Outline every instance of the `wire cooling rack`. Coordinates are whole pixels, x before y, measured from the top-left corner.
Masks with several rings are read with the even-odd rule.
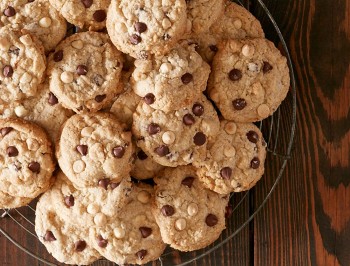
[[[223,246],[240,233],[254,218],[263,207],[270,197],[272,193],[282,176],[290,156],[292,149],[296,123],[296,97],[295,78],[290,55],[285,41],[278,26],[262,0],[248,1],[242,2],[237,0],[236,2],[245,6],[248,10],[251,6],[254,10],[251,10],[261,21],[265,29],[269,30],[269,39],[274,39],[275,43],[278,44],[282,52],[287,58],[290,71],[291,83],[290,91],[286,99],[277,111],[270,117],[257,124],[262,131],[267,144],[266,172],[264,177],[259,181],[258,186],[264,187],[259,192],[263,191],[265,195],[255,195],[256,197],[251,197],[257,192],[253,189],[249,191],[241,193],[235,193],[231,195],[230,202],[234,207],[232,216],[227,222],[227,228],[223,233],[219,240],[206,248],[195,252],[183,253],[168,248],[159,260],[149,265],[186,265],[208,255],[215,250]],[[34,231],[35,209],[36,202],[35,201],[27,206],[17,209],[0,211],[0,233],[21,250],[45,265],[50,265],[55,266],[60,264],[48,255],[44,256],[38,250],[39,241]],[[16,227],[17,231],[22,231],[25,235],[26,240],[25,243],[21,237],[15,238],[7,233],[2,227],[3,221],[11,219],[11,228]],[[113,263],[101,260],[98,265],[114,265]],[[254,204],[252,204],[252,198],[255,198]],[[256,203],[256,198],[262,199]]]

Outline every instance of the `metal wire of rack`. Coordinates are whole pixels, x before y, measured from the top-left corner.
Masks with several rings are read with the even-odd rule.
[[[173,256],[174,252],[181,257],[180,261],[175,259],[175,265],[180,266],[186,265],[206,256],[227,243],[241,232],[254,218],[264,206],[270,197],[282,176],[292,151],[294,137],[296,125],[296,84],[292,62],[287,45],[277,24],[262,0],[256,0],[256,2],[263,11],[266,16],[273,27],[287,59],[290,71],[291,83],[291,88],[288,97],[278,110],[270,117],[262,121],[258,125],[262,131],[267,144],[268,155],[274,160],[279,160],[279,170],[266,194],[260,204],[240,221],[234,220],[242,207],[249,198],[249,191],[241,193],[236,193],[231,195],[230,200],[234,207],[233,211],[232,220],[226,227],[233,228],[232,232],[227,233],[212,245],[191,255],[191,253],[181,254],[168,248],[162,256],[156,263],[158,265],[169,265],[169,261],[168,257]],[[21,208],[10,210],[4,210],[0,217],[0,221],[3,219],[11,219],[15,225],[19,226],[19,230],[23,230],[31,237],[33,241],[39,241],[34,230],[35,208],[35,202]],[[26,247],[7,233],[4,229],[0,227],[0,233],[21,250],[44,264],[52,266],[58,265],[53,259],[50,261],[41,257],[28,247]],[[281,137],[281,124],[288,125],[288,132]],[[236,0],[237,3],[243,5],[240,0]],[[288,119],[287,123],[284,119]],[[264,178],[260,182],[264,182]]]

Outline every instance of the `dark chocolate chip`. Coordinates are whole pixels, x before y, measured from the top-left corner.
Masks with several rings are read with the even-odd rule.
[[[113,156],[117,158],[122,158],[124,156],[125,152],[125,148],[121,146],[117,146],[113,148],[112,151]]]
[[[140,260],[143,260],[147,254],[147,250],[141,250],[137,252],[136,255]]]
[[[150,135],[154,135],[160,132],[161,130],[160,126],[159,125],[155,123],[151,123],[148,127],[147,130]]]
[[[195,118],[190,114],[186,114],[183,118],[183,123],[186,125],[193,125],[195,122]]]
[[[85,249],[87,245],[85,241],[81,240],[80,240],[76,242],[75,243],[75,251],[80,252],[81,252]]]
[[[97,243],[99,247],[104,248],[107,246],[108,242],[108,240],[104,239],[103,238],[100,234],[98,237],[97,235]]]
[[[200,103],[195,103],[192,108],[192,113],[193,111],[194,115],[199,117],[199,116],[203,115],[204,111],[204,109],[203,105],[199,104]]]
[[[252,131],[249,131],[246,135],[249,141],[253,143],[257,143],[259,139],[259,135],[254,131],[250,130]]]
[[[76,69],[76,73],[79,75],[86,75],[88,71],[87,67],[84,65],[78,65]]]
[[[152,234],[152,229],[148,227],[140,227],[139,229],[143,238],[146,238]]]
[[[13,128],[11,127],[3,127],[5,128],[1,128],[0,132],[1,132],[2,137],[3,137],[13,130]]]
[[[233,69],[229,72],[229,76],[230,80],[235,81],[237,81],[241,79],[242,77],[242,72],[240,70],[236,69]]]
[[[260,161],[258,157],[254,157],[251,161],[250,165],[252,167],[250,168],[257,169],[258,169],[260,165]]]
[[[213,214],[209,214],[209,216],[208,214],[205,221],[208,226],[211,227],[215,226],[218,222],[218,220],[217,216]]]
[[[106,18],[106,14],[105,10],[97,10],[93,15],[94,20],[97,22],[103,22]]]
[[[197,132],[194,137],[193,139],[194,143],[198,146],[201,146],[205,144],[206,142],[206,136],[205,134],[201,132]]]
[[[40,173],[40,169],[41,169],[40,163],[36,162],[32,161],[34,162],[31,162],[28,166],[28,168],[34,173],[38,173],[36,174]]]
[[[169,148],[167,147],[169,146],[163,145],[161,146],[160,146],[154,149],[155,153],[156,153],[161,157],[163,157],[169,154],[170,152]]]
[[[18,155],[18,151],[16,147],[14,146],[9,146],[6,151],[7,155],[10,157],[16,157]]]
[[[193,75],[189,73],[185,73],[181,78],[181,79],[183,83],[183,84],[187,84],[191,82],[193,79]]]
[[[141,22],[136,22],[134,25],[135,30],[140,34],[146,31],[147,29],[147,25],[145,23]]]
[[[181,184],[190,188],[191,188],[195,178],[190,176],[182,180]]]
[[[93,3],[93,0],[81,0],[81,1],[85,8],[90,8]]]
[[[150,93],[149,93],[145,95],[143,99],[144,99],[145,103],[149,105],[154,103],[155,102],[155,98],[154,94]]]
[[[246,99],[240,98],[233,100],[232,102],[234,109],[239,110],[241,110],[245,108],[247,104],[245,100]]]
[[[53,56],[53,60],[56,62],[60,62],[63,58],[63,50],[58,50],[60,51],[55,52]]]
[[[210,45],[209,47],[211,51],[215,53],[218,52],[218,47],[215,45]]]
[[[270,63],[269,63],[265,61],[263,63],[263,73],[265,74],[273,69],[273,68]]]
[[[225,167],[221,169],[220,172],[221,177],[228,180],[231,178],[232,173],[232,169],[229,167]]]
[[[66,206],[70,208],[71,207],[73,207],[75,202],[73,195],[68,196],[64,197],[64,201]]]
[[[56,240],[56,239],[53,233],[51,232],[53,231],[46,231],[46,233],[44,237],[44,241],[51,242]]]
[[[101,94],[103,95],[98,95],[95,97],[95,101],[99,103],[100,103],[105,100],[106,96],[106,94]]]
[[[108,178],[104,178],[106,179],[100,179],[98,182],[98,186],[99,186],[105,189],[106,190],[107,190],[109,183],[110,185],[110,179]]]
[[[165,216],[172,216],[175,212],[174,208],[172,206],[168,205],[164,205],[161,209],[162,214]]]
[[[131,44],[135,45],[139,44],[142,40],[142,39],[139,35],[135,34],[132,34],[129,38]]]
[[[3,74],[4,76],[9,78],[10,76],[11,78],[14,72],[13,69],[10,65],[6,65],[3,69]]]
[[[233,206],[229,204],[228,204],[225,209],[225,218],[227,218],[231,217],[231,216],[233,212]]]
[[[16,13],[15,9],[11,6],[9,6],[4,10],[3,14],[8,17],[11,17],[15,15]]]
[[[76,148],[77,151],[83,156],[87,155],[88,151],[88,146],[86,145],[78,145]]]
[[[51,92],[49,92],[49,94],[48,103],[52,106],[57,104],[58,102],[58,100],[56,96]]]
[[[142,150],[140,150],[137,154],[138,159],[141,160],[146,160],[148,157],[146,153]]]

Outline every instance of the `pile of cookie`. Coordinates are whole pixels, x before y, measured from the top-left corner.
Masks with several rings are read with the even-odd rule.
[[[89,264],[103,257],[118,264],[143,264],[159,258],[167,245],[181,251],[191,251],[203,248],[214,242],[225,228],[225,219],[233,212],[229,202],[230,193],[244,191],[254,186],[264,173],[266,146],[261,131],[252,123],[265,119],[275,111],[287,95],[289,87],[289,73],[286,60],[272,43],[265,39],[260,23],[243,7],[225,0],[18,0],[3,0],[0,4],[0,208],[15,208],[27,205],[42,193],[36,207],[35,229],[39,239],[58,261],[68,264]],[[69,36],[67,32],[67,22],[78,27],[78,32]]]

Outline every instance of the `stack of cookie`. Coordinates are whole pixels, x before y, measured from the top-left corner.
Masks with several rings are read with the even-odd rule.
[[[119,264],[143,264],[159,258],[167,245],[181,251],[191,251],[203,248],[215,241],[225,228],[225,220],[232,211],[229,201],[230,193],[247,190],[254,186],[264,173],[266,146],[261,132],[253,123],[269,116],[276,110],[286,96],[289,86],[289,76],[286,60],[272,43],[265,39],[259,22],[245,9],[231,2],[212,0],[81,0],[19,1],[1,1],[0,39],[1,59],[0,89],[0,142],[2,153],[0,157],[0,208],[14,208],[26,205],[43,192],[36,208],[35,229],[40,240],[58,261],[69,264],[89,264],[102,257]],[[79,28],[78,33],[68,36],[66,20]],[[57,171],[53,173],[57,161]]]

